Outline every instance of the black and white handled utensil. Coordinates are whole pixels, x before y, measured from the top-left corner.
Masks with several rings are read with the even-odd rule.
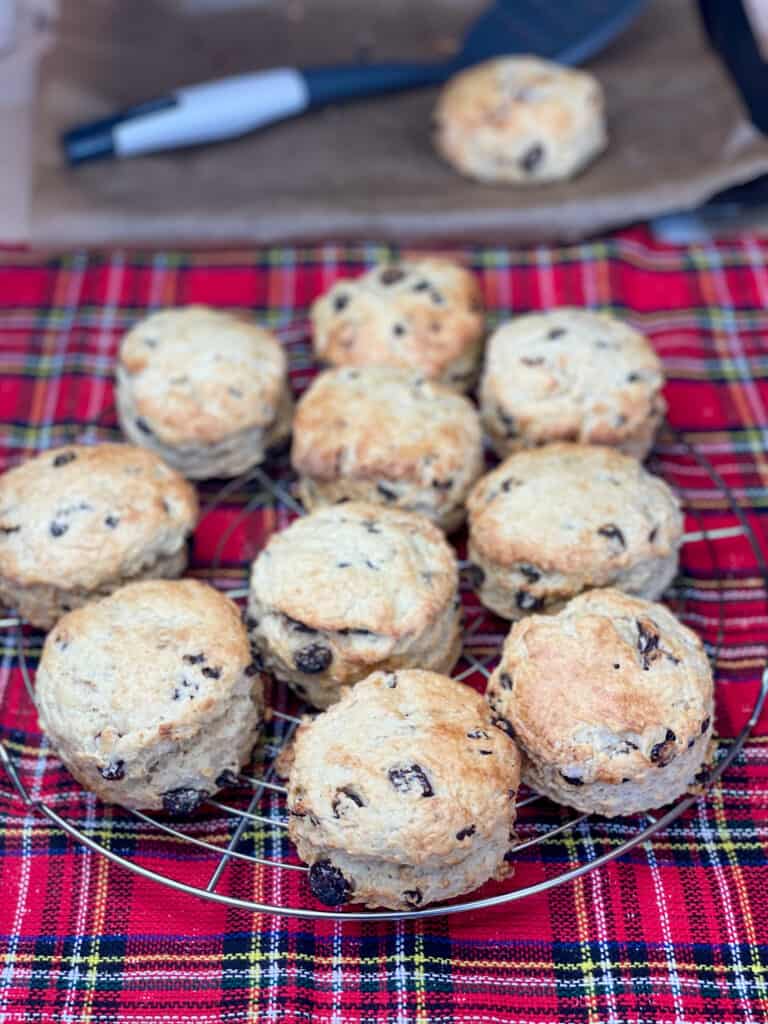
[[[107,157],[124,157],[237,137],[260,127],[333,102],[441,83],[463,68],[500,54],[529,53],[574,65],[598,52],[626,27],[645,4],[645,0],[572,0],[563,3],[550,0],[498,0],[469,27],[459,51],[448,60],[437,63],[366,64],[321,68],[275,68],[177,89],[172,94],[131,107],[107,118],[78,126],[66,132],[61,140],[68,160],[74,164]]]

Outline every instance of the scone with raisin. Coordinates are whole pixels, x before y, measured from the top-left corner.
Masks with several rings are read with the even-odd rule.
[[[299,727],[288,785],[289,833],[302,859],[310,865],[309,888],[321,902],[331,905],[352,902],[395,909],[417,908],[473,890],[492,877],[507,876],[519,774],[519,756],[514,742],[492,724],[488,706],[472,688],[432,672],[405,670],[396,672],[377,672],[348,691],[338,704]]]
[[[569,441],[613,446],[642,460],[648,454],[667,407],[661,392],[664,383],[663,366],[646,337],[612,315],[563,306],[546,312],[522,315],[500,326],[489,339],[480,391],[482,423],[500,457],[520,449],[555,441]]]
[[[550,182],[571,177],[580,171],[604,149],[607,140],[603,92],[599,81],[589,72],[566,67],[538,57],[522,55],[499,57],[469,68],[452,77],[442,90],[435,111],[435,144],[442,156],[461,173],[480,181],[528,185]]]
[[[247,623],[266,668],[316,707],[326,707],[340,698],[343,686],[355,683],[377,669],[417,667],[449,673],[461,652],[461,612],[456,555],[438,528],[421,516],[410,512],[363,503],[348,503],[322,508],[273,535],[252,567]]]
[[[707,776],[714,714],[712,672],[700,639],[665,607],[608,588],[592,591],[573,599],[557,616],[533,616],[515,624],[505,642],[500,663],[488,683],[487,698],[497,724],[515,738],[523,754],[523,780],[538,792],[581,811],[610,816],[626,815],[669,804]]]
[[[507,619],[516,619],[534,611],[552,611],[585,589],[610,586],[653,600],[661,596],[676,575],[684,522],[677,497],[662,479],[647,472],[638,461],[611,448],[563,443],[515,453],[479,481],[468,498],[470,574],[482,603]]]
[[[477,414],[469,399],[410,370],[380,367],[331,369],[319,375],[299,401],[296,412],[291,459],[299,478],[299,493],[306,509],[349,500],[374,502],[421,513],[449,532],[464,522],[466,495],[483,468],[482,434]]]
[[[125,444],[104,444],[96,446],[75,445],[48,451],[4,473],[0,479],[0,601],[31,624],[49,629],[61,614],[108,593],[127,582],[139,578],[180,576],[187,564],[187,539],[194,529],[199,512],[195,489],[151,451]]]
[[[410,368],[460,391],[466,391],[475,384],[484,336],[484,319],[479,286],[473,274],[456,263],[444,259],[424,258],[398,262],[376,267],[355,280],[340,280],[313,304],[311,313],[314,350],[319,359],[338,366],[379,365]]]
[[[293,407],[284,349],[275,335],[242,317],[200,305],[155,312],[131,328],[121,343],[117,366],[117,408],[121,429],[131,441],[156,451],[166,462],[191,479],[236,476],[264,460],[268,451],[288,438]]]
[[[195,580],[147,581],[128,585],[107,598],[64,616],[47,636],[36,678],[35,693],[41,724],[65,766],[78,781],[105,801],[139,809],[162,809],[172,814],[189,813],[219,788],[229,784],[233,775],[246,763],[257,740],[263,713],[263,680],[251,658],[249,642],[236,605],[214,589]]]

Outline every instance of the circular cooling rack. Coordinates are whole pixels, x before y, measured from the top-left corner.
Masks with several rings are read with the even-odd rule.
[[[0,760],[17,794],[28,808],[97,854],[134,873],[175,890],[240,909],[299,917],[344,920],[392,920],[431,917],[496,906],[555,888],[628,853],[671,824],[698,801],[736,759],[759,716],[768,691],[768,667],[753,708],[737,737],[720,743],[714,765],[703,784],[704,792],[689,793],[656,814],[645,813],[618,819],[601,819],[560,807],[524,788],[519,795],[514,875],[503,882],[490,882],[468,897],[409,911],[366,910],[359,907],[323,908],[309,892],[306,866],[300,862],[286,834],[286,789],[277,773],[276,759],[307,711],[284,685],[272,683],[266,694],[271,713],[255,762],[238,777],[236,784],[205,802],[193,816],[182,820],[104,805],[72,779],[39,736],[24,738],[33,755],[11,757],[11,743],[0,742]],[[292,497],[290,469],[284,454],[222,486],[201,484],[202,520],[215,516],[205,533],[214,535],[221,516],[221,529],[209,559],[193,558],[189,571],[241,602],[246,596],[249,564],[270,533],[304,511]],[[698,528],[685,534],[682,561],[683,571],[664,598],[678,616],[696,628],[688,597],[691,586],[684,573],[687,545],[706,545],[710,566],[708,601],[718,611],[715,641],[704,643],[715,668],[725,636],[728,571],[717,559],[721,540],[741,535],[750,546],[765,582],[768,570],[752,528],[727,484],[707,458],[680,435],[667,430],[665,451],[674,452],[674,467],[706,476],[717,498],[733,521],[730,526],[707,530],[699,507],[685,506],[686,520]],[[463,653],[453,677],[472,683],[488,679],[509,626],[483,609],[462,581],[467,624]],[[8,631],[6,647],[24,682],[24,698],[34,703],[33,668],[42,646],[42,635],[13,617],[0,620],[0,628]],[[38,797],[42,775],[53,780]],[[239,546],[237,559],[227,558],[227,549]],[[266,509],[266,514],[255,518],[255,509]],[[667,468],[657,459],[655,472]]]

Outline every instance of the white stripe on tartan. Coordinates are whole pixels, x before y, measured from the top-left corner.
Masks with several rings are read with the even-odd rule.
[[[32,850],[32,838],[37,821],[35,813],[27,813],[24,817],[22,828],[21,846],[22,854],[19,886],[10,939],[0,975],[0,1022],[8,1019],[5,1010],[15,974],[17,952],[23,928],[23,918],[27,911],[28,896],[33,859]],[[35,763],[33,783],[29,790],[32,800],[38,799],[46,767],[47,747],[44,740],[40,746]]]
[[[57,323],[58,307],[52,307],[49,311],[49,319],[53,322],[45,330],[55,332],[55,352],[50,361],[51,371],[45,390],[43,414],[42,448],[51,447],[51,427],[55,414],[69,342],[70,334],[75,318],[81,294],[87,260],[84,251],[77,251],[74,256],[68,279],[64,300],[65,307],[61,321]]]
[[[407,978],[405,966],[405,922],[398,920],[395,925],[396,932],[395,939],[395,961],[394,978],[396,987],[395,992],[397,1003],[397,1011],[396,1024],[411,1024],[407,1015]]]
[[[660,871],[652,841],[648,841],[642,845],[646,851],[656,898],[656,902],[663,938],[663,944],[668,970],[668,980],[672,995],[675,1011],[675,1024],[689,1024],[685,1019],[680,982],[675,955],[673,936],[667,911],[667,899],[663,884],[662,872]]]
[[[111,348],[111,338],[114,325],[124,271],[124,254],[119,251],[115,253],[108,272],[105,302],[100,320],[100,330],[95,341],[98,352],[106,358],[110,358]],[[106,380],[101,378],[95,378],[92,383],[87,410],[85,418],[90,421],[96,418],[103,408],[103,399],[106,388]]]
[[[606,879],[606,871],[594,870],[585,876],[586,887],[591,891],[591,906],[596,924],[601,958],[600,966],[605,988],[605,994],[608,1005],[608,1016],[605,1024],[622,1024],[622,1018],[619,1017],[616,999],[614,974],[608,946],[608,930],[605,907],[603,899],[603,884]],[[579,825],[577,830],[588,860],[592,861],[596,856],[593,837],[589,829]]]
[[[744,393],[751,406],[755,421],[754,428],[762,433],[764,447],[768,445],[768,415],[762,401],[759,390],[751,376],[749,362],[743,348],[733,316],[733,300],[717,246],[710,246],[706,248],[707,258],[706,265],[711,273],[716,293],[720,302],[727,341],[735,364],[740,372],[739,379],[743,386]]]
[[[331,1010],[331,1024],[340,1024],[343,1019],[343,1010],[342,1001],[344,989],[343,960],[343,931],[344,925],[342,921],[336,920],[333,925],[333,936],[331,974],[332,1005]]]
[[[70,960],[71,965],[69,971],[65,974],[63,968],[65,960],[62,964],[62,977],[67,978],[67,989],[61,1019],[66,1024],[72,1024],[76,1019],[71,1011],[72,1006],[78,994],[78,980],[81,972],[80,963],[84,959],[81,953],[88,911],[92,904],[91,894],[89,892],[92,862],[94,855],[90,849],[84,848],[77,851],[75,859],[80,861],[81,869],[81,878],[77,891],[77,903],[78,907],[74,930],[75,939]],[[85,825],[83,830],[87,833],[93,828],[95,820],[96,799],[93,793],[85,793]]]
[[[536,261],[538,271],[536,276],[542,308],[546,310],[558,305],[554,274],[551,259],[551,250],[545,246],[538,246],[535,251]]]
[[[732,961],[735,967],[735,976],[733,984],[739,994],[745,1015],[745,1024],[754,1024],[755,1020],[746,988],[744,970],[739,947],[739,932],[736,922],[736,916],[731,900],[731,890],[718,854],[719,847],[713,840],[713,831],[707,817],[707,808],[702,800],[698,802],[697,813],[699,821],[698,840],[699,846],[702,842],[709,855],[711,865],[719,893],[721,906],[724,914]]]

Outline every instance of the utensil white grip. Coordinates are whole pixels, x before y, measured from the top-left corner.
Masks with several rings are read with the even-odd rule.
[[[176,90],[168,105],[115,123],[112,130],[115,155],[130,156],[170,148],[233,137],[302,111],[308,106],[308,91],[305,79],[297,69],[279,68],[268,71],[247,74]]]

